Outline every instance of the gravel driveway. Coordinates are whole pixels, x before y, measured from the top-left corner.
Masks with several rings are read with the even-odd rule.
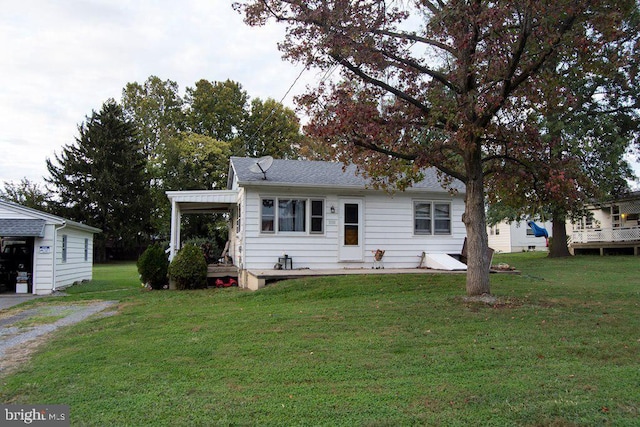
[[[101,301],[90,303],[76,303],[43,305],[27,309],[12,315],[0,316],[0,374],[6,373],[10,369],[27,359],[29,355],[47,334],[61,327],[71,325],[81,321],[93,315],[104,311],[117,305],[117,301]],[[112,310],[104,314],[114,314]]]

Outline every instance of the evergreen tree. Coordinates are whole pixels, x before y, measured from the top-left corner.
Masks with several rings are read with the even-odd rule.
[[[135,126],[125,118],[122,108],[114,100],[108,99],[98,113],[94,112],[78,128],[80,132],[74,144],[64,146],[60,154],[55,153],[55,161],[47,160],[47,168],[51,176],[45,180],[56,189],[58,196],[58,213],[76,221],[83,222],[102,229],[104,233],[96,239],[96,261],[106,261],[108,247],[125,252],[134,248],[144,240],[149,229],[149,216],[150,202],[148,181],[145,175],[146,160],[141,145],[135,136]]]

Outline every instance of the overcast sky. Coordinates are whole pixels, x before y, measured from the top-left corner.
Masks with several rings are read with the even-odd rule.
[[[47,173],[45,161],[61,150],[63,145],[72,143],[78,134],[77,127],[94,110],[98,110],[109,97],[120,101],[122,89],[129,82],[143,82],[152,75],[178,82],[182,96],[186,88],[201,79],[220,81],[231,79],[241,83],[251,97],[282,99],[303,67],[282,60],[276,44],[284,35],[284,26],[273,23],[260,29],[245,26],[240,15],[233,11],[230,0],[0,0],[0,76],[0,181],[18,181],[23,177],[39,182]],[[307,71],[283,103],[293,108],[292,96],[303,91],[306,84],[319,77]]]
[[[276,44],[284,35],[284,26],[273,23],[261,28],[249,28],[231,7],[231,0],[0,0],[0,77],[0,186],[5,181],[18,182],[23,176],[38,183],[48,174],[45,161],[66,144],[72,144],[78,134],[77,127],[94,110],[98,110],[109,97],[120,101],[122,89],[129,82],[143,82],[152,75],[178,82],[182,96],[186,88],[201,79],[220,81],[231,79],[241,83],[251,97],[282,99],[303,68],[282,60]],[[293,95],[303,92],[307,84],[312,84],[322,76],[307,71],[284,101],[286,105],[293,107]]]

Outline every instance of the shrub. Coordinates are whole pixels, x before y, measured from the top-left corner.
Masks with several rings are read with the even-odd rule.
[[[163,247],[159,244],[153,244],[146,249],[139,258],[137,262],[137,268],[143,283],[148,285],[155,289],[161,289],[168,284],[168,276],[167,276],[169,264],[168,258]]]
[[[175,256],[169,266],[169,277],[175,282],[177,289],[183,290],[186,289],[196,289],[206,287],[207,281],[207,265],[202,251],[197,247],[193,245],[185,245]]]
[[[192,238],[184,241],[185,246],[189,244],[195,245],[201,249],[205,257],[207,264],[211,264],[216,262],[223,250],[224,244],[226,242],[222,242],[222,247],[216,239],[208,238]]]

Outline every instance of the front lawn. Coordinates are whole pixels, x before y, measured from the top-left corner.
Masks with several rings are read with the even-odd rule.
[[[73,425],[203,425],[454,425],[560,425],[640,425],[640,259],[632,257],[581,257],[554,261],[534,253],[496,256],[495,262],[506,262],[519,268],[523,275],[492,275],[492,292],[501,298],[495,306],[464,303],[464,275],[351,276],[294,280],[274,284],[256,293],[236,289],[143,292],[132,264],[96,270],[96,282],[70,290],[69,299],[120,299],[119,315],[93,319],[60,332],[21,371],[2,379],[1,400],[6,403],[57,403],[70,405]]]

